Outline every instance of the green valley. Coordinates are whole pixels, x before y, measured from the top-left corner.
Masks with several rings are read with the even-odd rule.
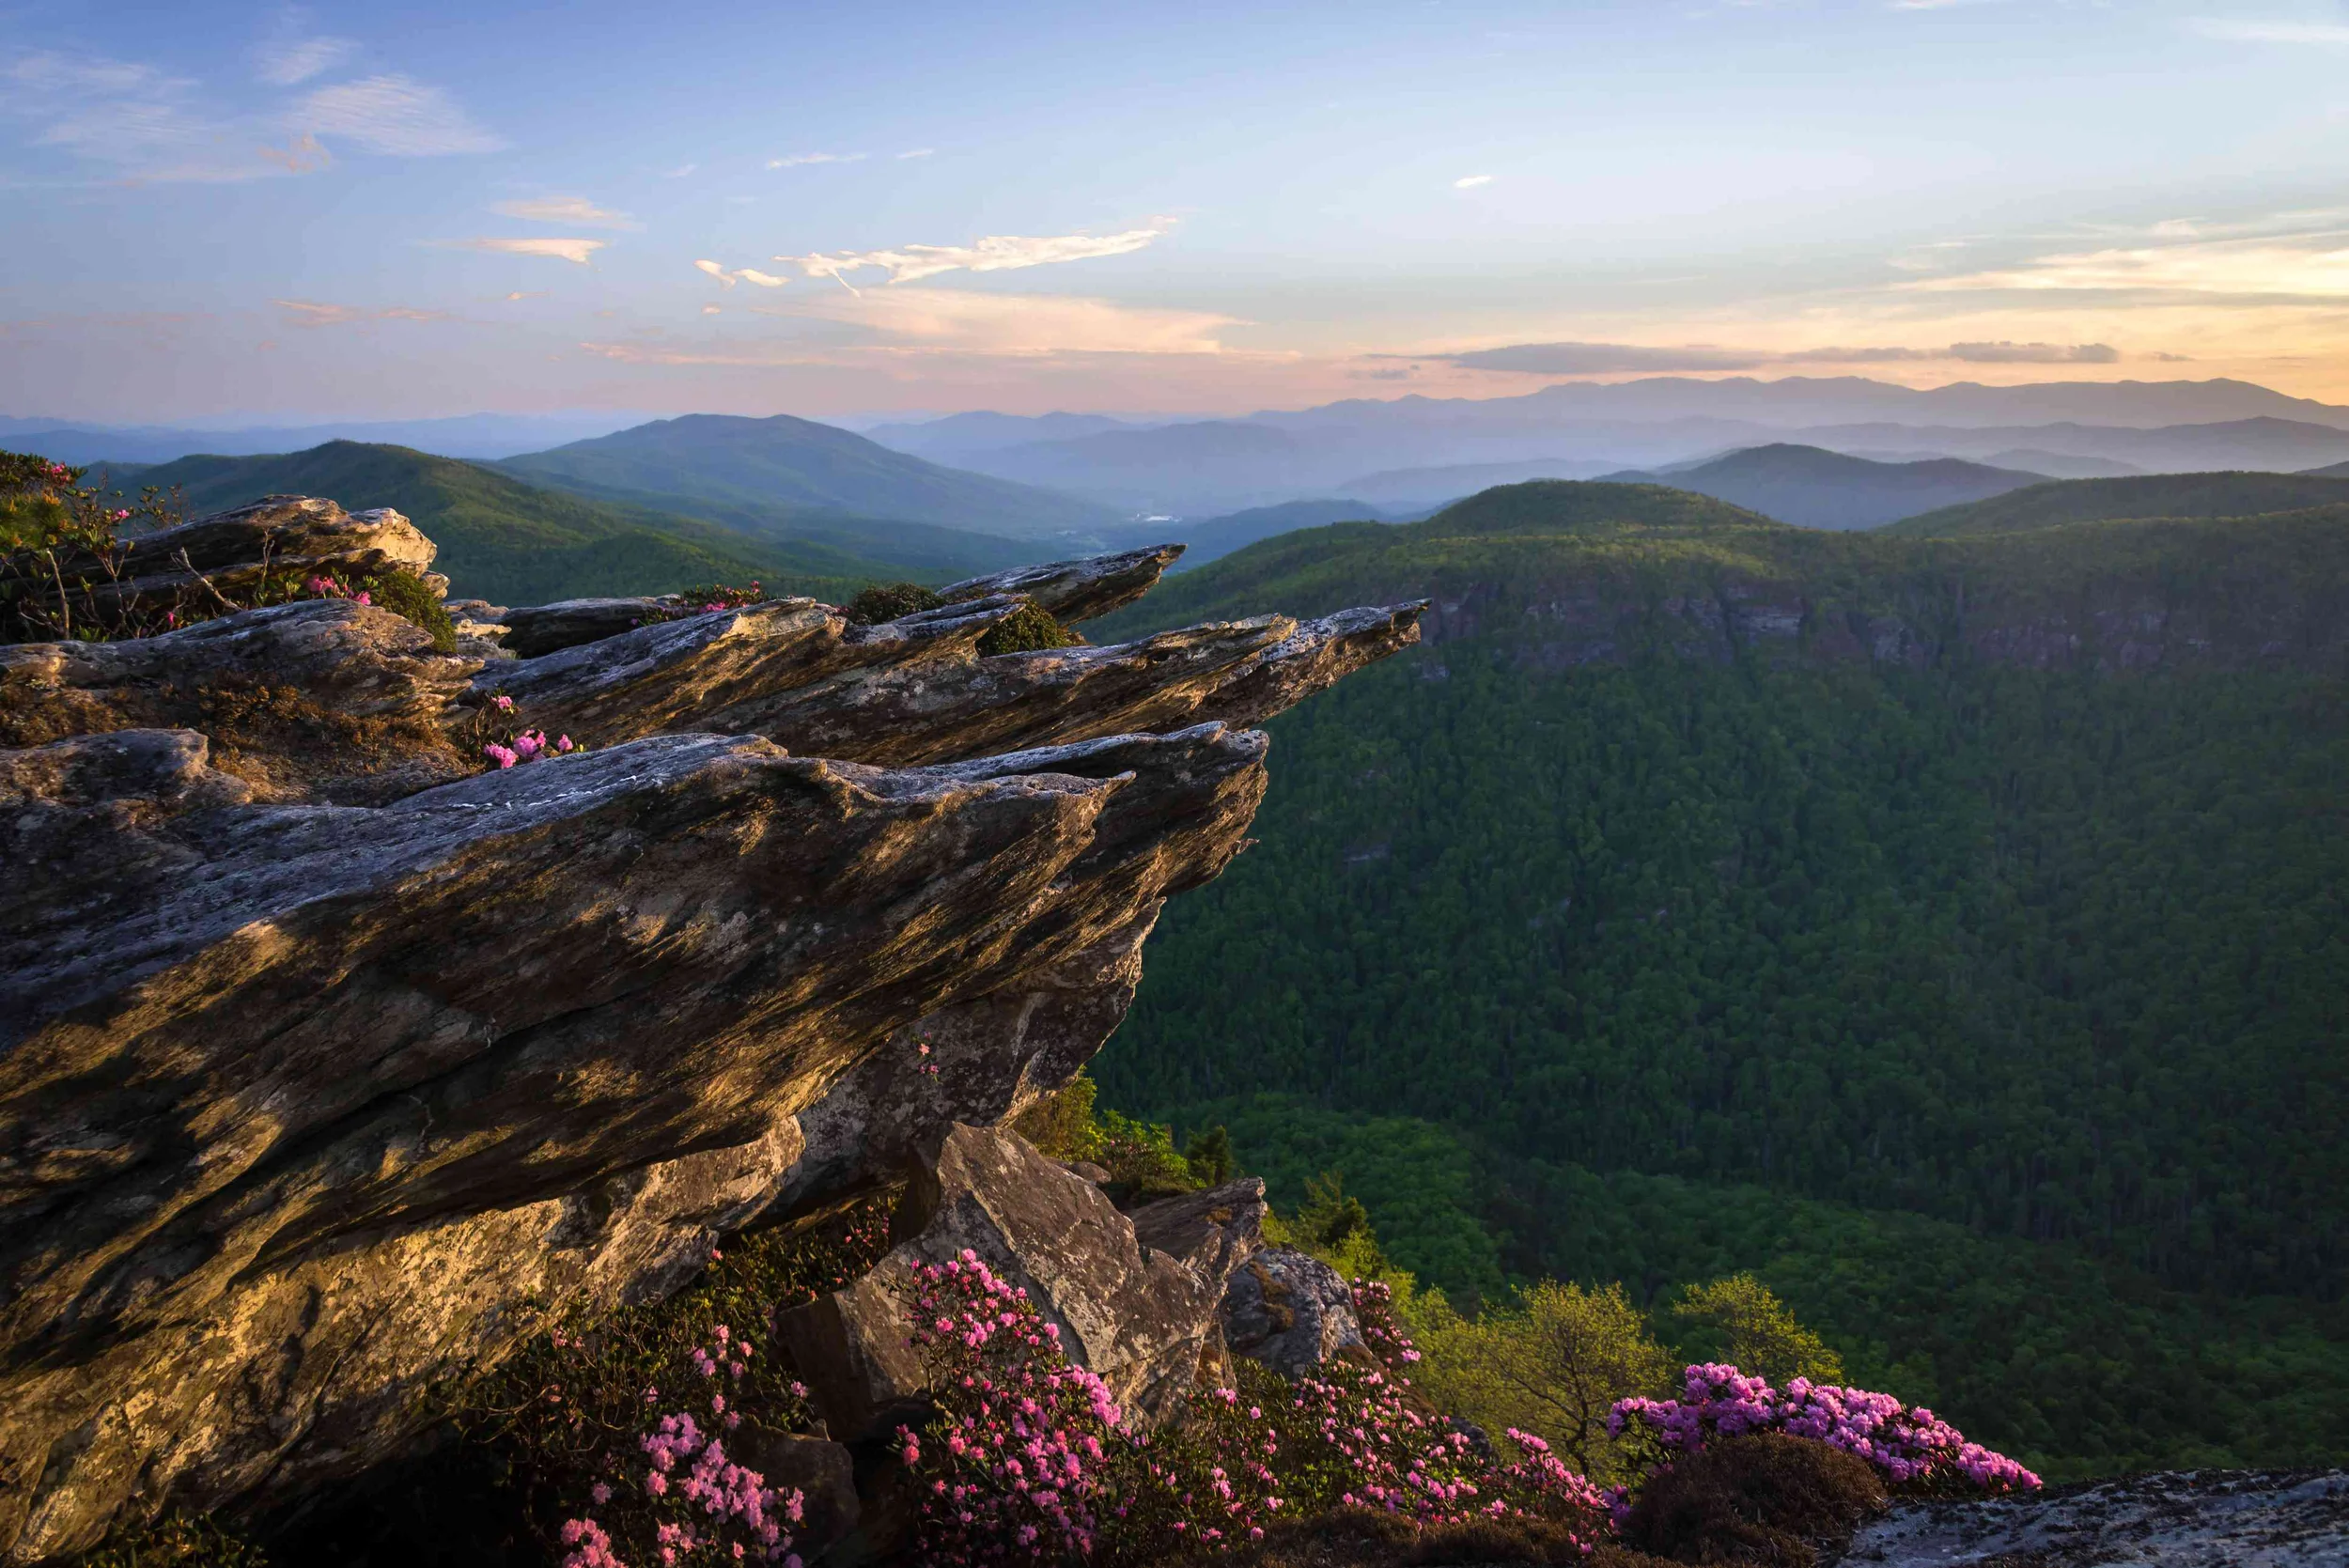
[[[1306,1174],[1341,1172],[1404,1264],[1471,1296],[1544,1274],[1657,1292],[1732,1267],[1751,1268],[1872,1375],[2072,1474],[2155,1462],[2340,1460],[2349,1441],[2333,1410],[2349,1397],[2349,1160],[2336,1133],[2349,1108],[2349,703],[2344,703],[2349,506],[2258,517],[2086,522],[1954,539],[1810,533],[1657,487],[1544,484],[1486,492],[1421,525],[1344,524],[1279,536],[1169,582],[1147,604],[1153,623],[1432,597],[1429,646],[1361,674],[1274,722],[1273,782],[1250,855],[1165,915],[1134,1011],[1096,1067],[1105,1101],[1190,1127],[1219,1122],[1292,1203]]]

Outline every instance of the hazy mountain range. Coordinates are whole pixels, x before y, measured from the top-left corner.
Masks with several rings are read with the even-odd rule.
[[[1581,478],[1631,467],[1651,470],[1781,442],[1901,462],[1953,458],[2062,478],[2247,468],[2290,471],[2349,458],[2349,409],[2294,397],[2241,381],[2076,383],[1996,387],[1964,384],[1923,391],[1858,378],[1709,380],[1660,378],[1609,385],[1572,383],[1508,398],[1349,400],[1301,411],[1266,411],[1239,418],[1147,423],[1088,415],[961,414],[927,423],[875,426],[870,437],[901,451],[1133,510],[1198,516],[1320,495],[1354,496],[1388,508],[1423,509],[1495,484],[1547,477]]]
[[[316,450],[323,432],[480,460],[537,487],[901,570],[970,575],[1038,551],[1066,553],[1174,536],[1190,540],[1194,566],[1271,535],[1333,520],[1408,520],[1499,484],[1608,476],[1674,485],[1811,527],[1870,527],[2049,480],[2226,471],[2308,472],[2349,461],[2349,411],[2236,381],[2077,383],[1916,390],[1857,378],[1708,380],[1662,378],[1608,385],[1564,384],[1505,398],[1361,400],[1207,421],[982,411],[873,425],[866,435],[793,416],[687,415],[608,430],[609,415],[478,416],[397,424],[219,429],[153,427],[98,428],[34,419],[0,420],[0,442],[75,462],[112,458],[116,469],[197,450],[229,457]]]

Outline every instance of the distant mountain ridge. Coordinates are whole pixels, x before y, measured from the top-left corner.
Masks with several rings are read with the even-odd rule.
[[[1993,499],[1934,510],[1891,523],[1880,532],[1905,537],[1958,537],[2030,531],[2078,522],[2145,519],[2246,519],[2305,511],[2310,508],[2349,505],[2349,464],[2338,475],[2236,472],[2060,481],[2013,489]]]
[[[1715,497],[1797,526],[1842,530],[1873,528],[1926,511],[1986,498],[2044,482],[2045,475],[1989,467],[1954,458],[1891,463],[1874,461],[1806,445],[1777,443],[1742,450],[1703,464],[1661,474],[1632,471],[1602,475],[1609,482],[1659,484]]]
[[[663,495],[715,502],[890,518],[1030,538],[1104,526],[1118,520],[1114,510],[1096,503],[935,463],[894,451],[841,428],[784,414],[762,419],[696,413],[639,426],[614,434],[506,459],[499,467],[527,481],[593,495]]]
[[[2063,475],[2253,468],[2290,472],[2349,458],[2349,409],[2287,396],[2244,382],[2073,382],[1992,388],[1969,383],[1922,391],[1859,378],[1782,380],[1659,378],[1618,383],[1566,383],[1511,397],[1352,399],[1298,411],[1263,411],[1238,418],[1163,422],[1021,441],[1015,436],[1085,429],[1084,416],[975,416],[876,431],[903,451],[955,438],[958,462],[999,478],[1064,489],[1121,508],[1213,514],[1331,493],[1409,506],[1436,504],[1492,483],[1634,469],[1652,471],[1736,449],[1790,442],[1850,454],[1894,453],[2012,464],[2010,454],[2043,454]],[[1449,495],[1429,470],[1463,469]]]
[[[336,440],[403,446],[457,458],[496,458],[612,431],[641,421],[643,414],[581,412],[576,414],[527,415],[487,413],[410,420],[340,421],[303,426],[206,427],[168,425],[119,427],[68,420],[0,418],[0,444],[30,448],[65,463],[158,463],[195,455],[262,456],[306,450]]]
[[[138,471],[127,482],[181,489],[189,515],[227,508],[272,492],[331,497],[353,510],[388,505],[405,514],[442,547],[435,567],[451,578],[452,595],[526,604],[576,597],[669,591],[695,583],[761,582],[770,591],[808,593],[838,603],[865,583],[908,576],[905,568],[869,562],[819,544],[755,539],[697,520],[533,487],[492,468],[395,446],[336,441],[293,454],[244,457],[199,456]]]

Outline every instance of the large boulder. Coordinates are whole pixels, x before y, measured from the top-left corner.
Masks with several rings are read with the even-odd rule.
[[[266,577],[297,581],[323,571],[357,577],[392,568],[415,573],[443,589],[446,582],[428,572],[437,548],[401,514],[388,507],[348,514],[331,499],[273,495],[239,507],[130,539],[109,557],[71,553],[58,563],[59,578],[83,583],[69,603],[88,605],[106,618],[125,610],[158,615],[181,607],[207,614],[232,608]]]
[[[1256,1360],[1287,1378],[1310,1374],[1350,1349],[1361,1353],[1364,1343],[1348,1282],[1334,1268],[1300,1251],[1286,1247],[1259,1250],[1233,1273],[1220,1311],[1223,1333],[1232,1353]]]
[[[1150,1247],[1098,1188],[1037,1152],[1015,1134],[958,1126],[947,1130],[917,1168],[900,1212],[899,1227],[910,1234],[870,1275],[836,1294],[783,1315],[777,1327],[782,1345],[811,1387],[832,1432],[853,1438],[875,1436],[921,1410],[933,1371],[910,1340],[910,1295],[914,1268],[972,1252],[1009,1283],[1023,1287],[1073,1361],[1100,1376],[1130,1416],[1147,1425],[1172,1413],[1213,1346],[1226,1274],[1252,1246],[1265,1211],[1261,1183],[1252,1179],[1221,1188],[1161,1231],[1185,1250],[1180,1257]]]

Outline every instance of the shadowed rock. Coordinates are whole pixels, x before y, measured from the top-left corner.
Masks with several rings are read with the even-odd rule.
[[[35,746],[74,736],[134,728],[202,728],[214,739],[210,764],[243,777],[269,799],[388,800],[473,771],[442,732],[441,716],[480,666],[481,660],[435,654],[429,634],[387,610],[329,598],[241,612],[151,639],[0,645],[0,746]]]
[[[1186,1256],[1172,1256],[1138,1240],[1136,1221],[1120,1213],[1099,1188],[1038,1153],[1017,1135],[958,1126],[946,1130],[917,1168],[896,1224],[912,1234],[863,1280],[823,1299],[782,1315],[777,1333],[834,1432],[852,1440],[882,1432],[919,1408],[932,1374],[920,1349],[909,1342],[912,1271],[972,1251],[1006,1282],[1024,1289],[1072,1360],[1101,1377],[1131,1419],[1148,1425],[1173,1413],[1217,1330],[1216,1310],[1229,1268],[1252,1246],[1265,1211],[1260,1181],[1220,1188],[1208,1209],[1169,1228],[1184,1241]],[[1212,1210],[1225,1214],[1220,1226],[1205,1218]]]
[[[1234,1354],[1254,1359],[1287,1378],[1311,1374],[1349,1347],[1360,1350],[1363,1343],[1350,1286],[1333,1267],[1290,1248],[1268,1248],[1255,1252],[1233,1274],[1221,1311],[1225,1341]]]
[[[1173,543],[1100,556],[1011,568],[951,584],[940,592],[951,601],[1011,593],[1026,598],[1065,623],[1075,623],[1102,615],[1142,598],[1185,551],[1185,545]]]

